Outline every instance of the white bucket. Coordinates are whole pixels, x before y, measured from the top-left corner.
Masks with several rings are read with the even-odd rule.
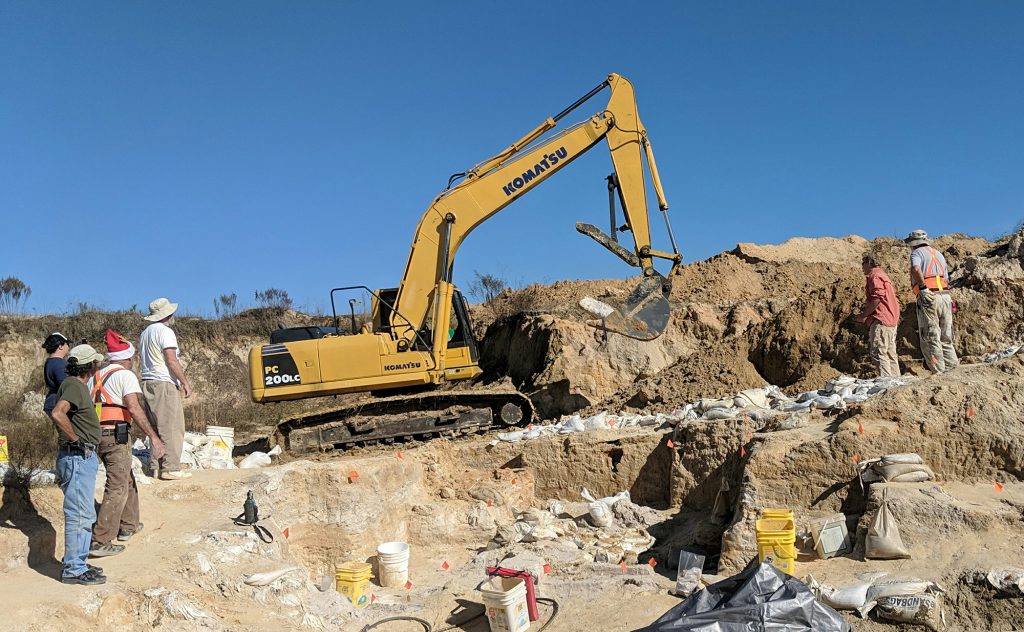
[[[526,587],[524,579],[517,577],[510,578],[502,577],[494,577],[480,587],[491,632],[522,632],[528,630],[530,625],[526,596]]]
[[[384,543],[378,546],[377,550],[378,570],[377,576],[382,587],[402,587],[408,582],[408,567],[410,555],[410,546],[403,542],[394,541]]]
[[[209,447],[210,467],[213,469],[230,469],[234,467],[232,456],[234,445],[234,428],[230,427],[212,426],[207,426],[206,433],[210,441]]]

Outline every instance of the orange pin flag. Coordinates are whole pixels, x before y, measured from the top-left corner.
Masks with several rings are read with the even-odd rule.
[[[448,562],[449,561],[444,561],[441,565],[441,569],[446,571],[449,570],[450,566]]]
[[[516,484],[516,480],[518,480],[514,478],[511,480],[511,484],[514,485]]]
[[[350,471],[348,475],[348,479],[349,483],[354,483],[359,477],[359,475],[357,471],[353,470],[354,471]]]
[[[488,507],[492,507],[493,503],[492,500],[488,499],[486,502],[486,506]]]
[[[855,453],[852,457],[852,459],[853,463],[857,464],[861,461],[861,457],[859,454]]]
[[[532,431],[533,429],[533,424],[528,424],[527,429],[527,431]]]
[[[623,574],[627,572],[627,565],[623,559],[620,563],[620,568]]]
[[[396,450],[395,453],[396,458],[401,459],[403,458],[401,450]]]
[[[974,415],[974,410],[973,406],[968,408],[967,415],[968,418],[972,418]]]
[[[289,528],[287,527],[283,530],[283,534],[286,539],[290,538],[289,537]]]
[[[376,598],[375,594],[371,594],[370,602],[371,604],[375,602]]]
[[[404,588],[408,590],[411,589],[412,585],[411,581],[408,581],[408,579],[404,586]]]
[[[675,445],[671,438],[667,442],[667,447],[671,448],[669,449],[674,449]]]
[[[544,564],[543,569],[542,569],[544,574],[550,574],[551,570],[551,568],[550,564]]]
[[[994,484],[994,488],[996,492],[996,493],[1000,493],[1004,491],[1004,485],[997,481]]]
[[[654,558],[650,558],[648,562],[648,565],[653,568],[656,566],[657,562]]]
[[[741,458],[745,457],[746,455],[746,451],[745,446],[742,446],[741,444],[741,451],[740,449]]]
[[[858,433],[862,434],[864,433],[864,429],[863,424],[861,421],[858,421]]]

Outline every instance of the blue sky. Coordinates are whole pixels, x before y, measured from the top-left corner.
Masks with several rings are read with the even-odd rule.
[[[614,72],[630,77],[657,156],[678,241],[686,261],[705,258],[743,241],[776,242],[792,236],[901,235],[919,226],[934,234],[956,231],[995,237],[1024,220],[1024,2],[661,2],[657,3],[283,2],[68,3],[6,0],[0,7],[0,206],[7,238],[0,253],[0,276],[17,275],[33,287],[29,310],[62,311],[81,301],[124,308],[165,294],[193,313],[210,312],[214,296],[233,291],[247,304],[259,288],[282,287],[302,306],[324,308],[330,287],[355,284],[389,288],[400,278],[415,224],[449,177],[502,149]],[[633,270],[572,229],[577,220],[606,224],[609,159],[603,144],[473,232],[456,258],[456,281],[466,286],[474,270],[498,274],[515,283],[628,276]],[[605,93],[568,118],[579,121],[602,108]]]

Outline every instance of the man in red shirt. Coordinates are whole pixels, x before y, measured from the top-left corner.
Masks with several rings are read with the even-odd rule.
[[[900,373],[896,348],[896,332],[900,311],[900,306],[892,282],[871,254],[862,257],[862,269],[866,278],[866,301],[856,320],[869,325],[869,346],[872,363],[878,370],[880,376],[899,377]]]

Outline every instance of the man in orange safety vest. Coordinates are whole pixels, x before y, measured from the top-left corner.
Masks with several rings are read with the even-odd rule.
[[[913,230],[904,241],[911,247],[910,268],[912,288],[917,300],[917,310],[920,344],[925,364],[934,372],[945,372],[953,369],[960,364],[953,345],[953,302],[949,292],[949,282],[948,267],[944,255],[931,246],[925,230]]]
[[[123,551],[125,547],[113,541],[127,541],[144,526],[139,520],[139,505],[137,485],[132,468],[132,459],[130,429],[134,423],[149,437],[151,444],[150,459],[157,459],[164,455],[165,447],[148,420],[142,404],[140,383],[132,369],[135,347],[113,329],[107,329],[106,336],[108,365],[98,370],[88,384],[100,420],[101,440],[96,451],[107,472],[103,498],[93,530],[90,557],[100,557],[114,555]]]

